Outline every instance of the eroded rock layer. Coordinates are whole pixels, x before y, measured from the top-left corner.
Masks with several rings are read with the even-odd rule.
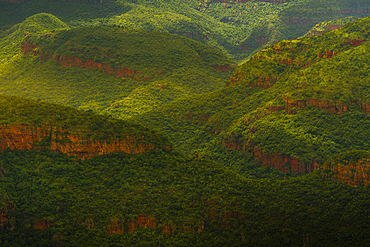
[[[365,158],[355,162],[332,162],[329,164],[324,164],[323,169],[328,169],[333,173],[330,177],[333,181],[337,181],[354,187],[361,186],[367,186],[370,182],[370,159]]]
[[[60,152],[72,156],[76,156],[81,159],[91,158],[98,155],[121,151],[134,154],[141,153],[151,149],[159,149],[154,144],[133,136],[116,134],[112,134],[110,139],[88,139],[88,133],[81,131],[76,131],[72,133],[62,129],[58,129],[54,127],[47,126],[41,127],[36,127],[20,125],[0,125],[0,151],[3,152],[8,148],[12,149],[27,150],[39,150],[43,148],[47,148],[55,152]]]

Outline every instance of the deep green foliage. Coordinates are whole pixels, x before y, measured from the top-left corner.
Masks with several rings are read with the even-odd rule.
[[[248,164],[253,164],[254,157],[250,154],[255,146],[259,147],[268,155],[278,153],[285,157],[296,157],[304,163],[317,162],[322,163],[336,153],[354,149],[370,150],[369,135],[369,116],[360,107],[360,103],[364,105],[369,101],[368,87],[369,83],[368,70],[370,57],[369,28],[370,18],[365,18],[347,25],[342,29],[329,32],[316,37],[296,40],[282,41],[262,50],[251,59],[237,69],[232,77],[234,81],[230,86],[212,93],[191,97],[165,106],[144,116],[136,117],[137,121],[166,134],[177,148],[189,154],[197,154],[202,157],[209,157],[230,167],[238,172],[243,171]],[[301,102],[302,107],[287,106],[284,100],[288,99],[292,102]],[[226,147],[230,144],[239,144],[239,150],[231,150]],[[266,89],[257,87],[258,83],[263,83],[272,87]],[[309,105],[311,100],[321,106]],[[325,111],[325,107],[331,111]]]
[[[210,161],[187,157],[175,152],[162,152],[156,151],[135,155],[121,153],[99,156],[83,162],[61,154],[55,154],[49,151],[19,151],[15,150],[0,154],[0,162],[4,165],[5,176],[1,177],[0,189],[6,192],[9,200],[16,210],[7,212],[6,230],[0,232],[2,246],[34,246],[57,245],[61,243],[65,246],[107,246],[111,245],[120,246],[246,246],[276,246],[309,244],[313,246],[361,246],[369,240],[368,231],[370,198],[368,188],[353,188],[337,183],[323,180],[320,174],[307,175],[285,181],[267,180],[246,180],[215,163]],[[151,215],[157,223],[157,228],[139,228],[133,233],[128,233],[128,222],[136,219],[139,214]],[[125,228],[124,234],[107,235],[106,227],[111,223],[111,219],[119,220]],[[200,233],[182,233],[183,225],[197,229],[200,221],[204,221],[204,230]],[[166,235],[161,232],[164,226],[175,224],[177,228],[174,235]],[[43,230],[33,228],[35,220],[52,223],[49,227]],[[94,222],[94,226],[87,227],[87,222]]]
[[[333,164],[343,163],[348,164],[355,164],[364,159],[370,159],[370,153],[369,151],[359,150],[351,150],[353,151],[348,151],[341,153],[338,154],[327,160],[324,165],[330,167],[332,163]]]

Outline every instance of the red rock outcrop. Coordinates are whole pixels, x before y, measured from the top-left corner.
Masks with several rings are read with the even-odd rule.
[[[325,165],[321,168],[330,170],[335,174],[331,176],[331,180],[341,182],[350,186],[356,187],[359,186],[367,186],[370,182],[370,159],[363,159],[355,163],[343,164],[345,163],[333,163],[329,165],[331,166]]]
[[[144,139],[138,138],[133,136],[116,134],[112,133],[111,140],[91,140],[85,137],[87,133],[83,131],[76,131],[72,133],[65,130],[53,128],[47,126],[41,127],[35,127],[20,125],[13,126],[9,125],[0,125],[0,152],[4,151],[8,148],[12,149],[29,150],[39,150],[43,147],[38,144],[49,139],[49,143],[44,147],[56,152],[60,152],[69,155],[76,156],[81,159],[91,158],[97,155],[121,151],[135,154],[145,152],[151,149],[157,149],[158,147],[151,143],[146,143]]]
[[[155,228],[157,227],[156,218],[152,215],[139,214],[137,218],[135,220],[127,222],[128,230],[131,233],[135,231],[138,227],[147,228]]]
[[[124,224],[118,220],[116,219],[111,219],[111,224],[109,224],[106,228],[107,233],[111,235],[114,234],[124,234]]]
[[[153,79],[153,77],[143,76],[137,76],[143,72],[128,68],[114,68],[107,64],[103,64],[99,62],[94,61],[90,59],[83,59],[79,57],[74,56],[60,55],[54,55],[53,60],[58,63],[62,66],[67,67],[76,67],[90,69],[98,69],[102,72],[108,73],[110,76],[114,76],[118,78],[130,78],[136,81],[149,81]],[[52,55],[44,53],[40,50],[37,50],[38,45],[31,42],[21,42],[21,53],[26,56],[30,53],[40,56],[40,64]],[[165,74],[165,72],[152,71],[151,73],[158,76]],[[86,52],[71,48],[71,51],[82,53],[86,53]]]
[[[278,153],[271,154],[267,154],[260,148],[256,146],[250,145],[244,145],[244,140],[237,140],[233,134],[227,138],[224,138],[223,143],[223,147],[234,150],[243,150],[246,152],[251,149],[254,154],[254,161],[262,166],[267,167],[274,168],[284,172],[290,171],[295,174],[305,174],[313,171],[320,168],[320,164],[313,160],[307,164],[299,161],[299,159],[295,157],[285,157]]]
[[[335,55],[339,53],[338,51],[329,51],[325,50],[325,54],[320,54],[316,56],[319,58],[326,58],[330,59],[331,58]]]
[[[354,39],[352,40],[351,40],[347,42],[344,43],[344,45],[347,45],[348,44],[352,46],[357,46],[363,43],[364,42],[368,41],[366,40]]]
[[[359,106],[362,110],[366,112],[366,114],[370,114],[370,104],[361,102],[361,101],[359,98],[357,101],[359,105]]]
[[[38,46],[37,44],[33,44],[32,42],[22,42],[21,45],[21,53],[25,55],[26,57],[30,52],[33,53],[35,55],[36,55],[40,54],[35,50]]]
[[[327,100],[310,99],[298,101],[292,99],[286,98],[284,98],[285,106],[285,108],[289,114],[294,114],[294,110],[291,109],[294,108],[302,108],[309,105],[322,110],[328,110],[329,112],[335,114],[333,113],[341,114],[347,111],[348,107],[348,103],[342,102],[338,102],[334,103],[325,101]]]
[[[257,147],[253,148],[255,162],[265,167],[269,167],[277,169],[281,171],[286,172],[290,169],[291,172],[295,174],[305,174],[311,172],[320,168],[320,164],[312,160],[309,164],[301,163],[298,158],[294,157],[284,157],[280,154],[276,153],[267,155],[263,152],[263,150]]]

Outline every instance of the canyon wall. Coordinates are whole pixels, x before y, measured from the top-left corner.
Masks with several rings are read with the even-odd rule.
[[[27,150],[39,150],[43,148],[47,148],[55,152],[60,152],[71,156],[75,156],[81,159],[91,158],[98,155],[121,151],[134,154],[145,152],[152,149],[159,149],[160,147],[153,144],[143,138],[139,138],[134,136],[111,133],[110,140],[99,138],[99,140],[93,140],[86,137],[89,133],[85,131],[80,131],[68,132],[67,130],[59,129],[50,126],[36,127],[21,125],[0,125],[0,152],[4,151],[8,148],[12,149]],[[95,133],[101,136],[104,134]]]

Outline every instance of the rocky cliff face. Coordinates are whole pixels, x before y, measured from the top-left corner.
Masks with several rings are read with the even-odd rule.
[[[83,131],[77,131],[72,133],[62,129],[58,129],[54,127],[47,126],[41,127],[37,127],[18,125],[0,125],[0,151],[3,152],[8,148],[12,149],[29,150],[39,150],[42,148],[47,148],[55,152],[60,152],[69,155],[76,156],[81,159],[91,158],[98,155],[121,151],[134,154],[144,152],[153,149],[158,149],[158,147],[151,143],[133,136],[116,134],[112,133],[111,140],[92,140],[86,137],[84,137],[87,133]]]
[[[334,181],[341,182],[350,186],[355,186],[353,187],[362,186],[367,186],[370,182],[370,159],[362,159],[355,163],[351,163],[347,164],[345,163],[333,162],[329,165],[324,165],[322,169],[328,169],[334,174],[330,178]]]
[[[243,150],[244,152],[248,152],[252,151],[254,155],[254,161],[262,166],[267,167],[274,168],[279,170],[283,172],[287,172],[289,171],[296,174],[304,174],[309,173],[320,168],[320,164],[313,160],[309,163],[304,163],[299,161],[298,157],[285,157],[279,153],[267,154],[260,148],[256,146],[252,145],[244,144],[244,140],[240,138],[236,138],[232,133],[230,137],[223,139],[223,147],[233,150]]]
[[[310,99],[298,101],[292,99],[286,98],[284,98],[285,106],[285,108],[289,114],[294,114],[294,112],[293,108],[301,108],[309,105],[322,110],[326,110],[333,114],[335,113],[340,114],[346,112],[348,109],[348,103],[342,102],[335,102],[337,103],[331,102],[327,102],[326,100]]]
[[[339,53],[340,52],[334,51],[332,51],[328,50],[330,51],[325,50],[325,54],[320,54],[316,56],[319,58],[326,58],[330,59],[331,58],[335,55]]]
[[[277,169],[284,172],[290,171],[295,174],[304,174],[309,173],[320,168],[320,164],[315,161],[314,160],[307,164],[300,162],[298,158],[294,157],[284,157],[278,153],[266,155],[261,148],[256,147],[253,149],[255,162],[265,167],[269,167]]]
[[[94,61],[90,59],[83,59],[79,57],[74,56],[62,55],[53,55],[44,53],[39,49],[37,49],[38,45],[31,42],[21,42],[21,53],[26,56],[28,56],[30,52],[34,55],[40,55],[40,64],[48,58],[52,56],[53,60],[58,63],[62,66],[67,67],[76,67],[90,69],[94,69],[100,72],[103,72],[115,77],[120,78],[130,78],[136,81],[148,81],[152,80],[156,76],[160,76],[164,74],[164,72],[152,71],[153,77],[145,76],[140,76],[142,72],[134,69],[121,67],[119,68],[114,68],[107,64],[103,64],[99,62]],[[76,52],[78,50],[72,50]],[[56,36],[52,38],[57,38]]]

